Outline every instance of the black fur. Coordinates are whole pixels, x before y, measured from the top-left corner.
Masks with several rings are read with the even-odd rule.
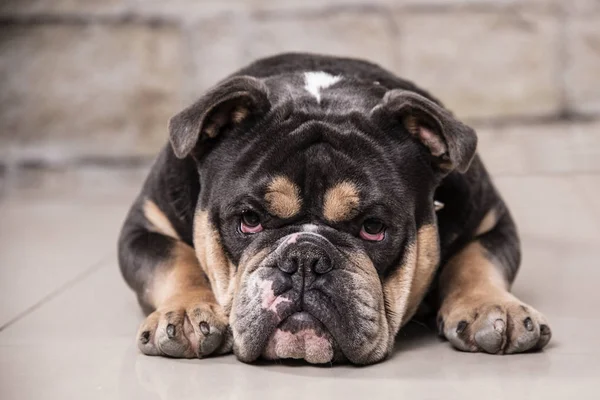
[[[150,231],[141,209],[144,199],[152,199],[167,216],[183,241],[193,246],[192,218],[200,210],[207,211],[229,258],[236,265],[249,247],[273,249],[278,240],[307,223],[319,224],[321,233],[335,246],[368,254],[382,280],[399,265],[407,246],[414,241],[419,227],[434,222],[433,198],[446,205],[437,215],[441,247],[441,265],[475,237],[475,230],[489,209],[496,209],[501,217],[495,227],[479,239],[505,273],[507,281],[513,280],[519,263],[518,239],[513,222],[479,158],[474,156],[476,139],[472,130],[456,120],[427,92],[371,63],[357,60],[304,54],[285,54],[258,61],[232,75],[190,107],[172,119],[170,124],[171,144],[162,150],[124,226],[119,243],[119,259],[122,273],[129,284],[138,294],[142,293],[156,266],[166,257],[174,239]],[[265,186],[273,175],[286,175],[299,185],[303,202],[300,214],[289,220],[274,218],[263,207]],[[361,202],[354,219],[343,222],[325,222],[322,213],[323,196],[327,188],[348,177],[361,186]],[[415,114],[438,133],[449,149],[446,158],[450,166],[442,168],[426,147],[399,122],[403,116]],[[322,71],[344,78],[327,89],[318,105],[303,87],[302,76],[305,71]],[[376,217],[387,224],[386,239],[383,243],[368,243],[356,237],[366,217]],[[261,235],[247,236],[239,232],[240,213],[250,208],[258,213],[266,230]],[[238,105],[246,108],[250,114],[240,124],[233,123],[225,117]],[[286,287],[293,285],[280,276],[273,276],[273,280]],[[214,127],[210,135],[202,135],[208,123]],[[393,93],[391,101],[383,102],[386,93]],[[386,112],[372,113],[378,107]]]

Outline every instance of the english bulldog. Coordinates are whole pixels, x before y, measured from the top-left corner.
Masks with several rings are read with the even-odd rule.
[[[118,244],[120,270],[147,315],[136,337],[141,353],[180,358],[201,358],[233,352],[242,362],[292,358],[316,364],[338,362],[371,365],[391,355],[398,331],[419,312],[432,312],[440,335],[461,351],[497,354],[519,353],[544,348],[552,336],[546,317],[509,292],[520,262],[520,246],[516,228],[507,208],[476,153],[477,135],[426,91],[372,63],[360,60],[309,54],[284,54],[256,61],[220,82],[168,122],[169,143],[162,149],[124,223]]]

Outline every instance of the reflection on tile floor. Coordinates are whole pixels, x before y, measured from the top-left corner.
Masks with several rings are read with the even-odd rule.
[[[137,352],[133,336],[142,317],[134,296],[122,281],[116,263],[115,245],[116,233],[137,187],[107,196],[45,196],[8,197],[0,200],[0,327],[0,394],[1,399],[139,399],[338,398],[370,398],[377,397],[447,399],[491,398],[529,399],[600,398],[600,350],[597,339],[600,323],[598,304],[600,300],[600,211],[595,208],[600,191],[600,175],[505,177],[495,179],[519,223],[524,245],[524,263],[514,288],[517,295],[546,314],[552,325],[554,337],[551,347],[540,353],[500,357],[456,352],[421,325],[412,324],[400,333],[395,354],[386,362],[365,368],[345,366],[315,367],[291,363],[245,365],[230,356],[201,360],[179,360],[146,357]]]

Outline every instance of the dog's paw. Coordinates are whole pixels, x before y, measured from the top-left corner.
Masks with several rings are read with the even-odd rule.
[[[437,321],[439,333],[447,339],[453,346],[462,351],[477,352],[484,352],[494,354],[505,354],[525,352],[531,350],[541,349],[547,345],[551,338],[551,330],[546,319],[541,313],[529,306],[524,304],[508,293],[504,298],[492,300],[486,297],[461,299],[453,304],[445,304],[440,311]]]
[[[213,354],[223,354],[231,351],[233,341],[227,318],[219,305],[202,302],[188,304],[184,301],[175,301],[157,310],[148,316],[139,329],[137,336],[138,347],[145,355],[160,355],[178,358],[201,358]]]

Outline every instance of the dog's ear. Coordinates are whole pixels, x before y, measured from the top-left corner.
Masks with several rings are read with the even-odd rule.
[[[387,91],[381,103],[372,110],[372,114],[386,113],[385,118],[391,118],[400,122],[411,135],[422,143],[429,151],[433,157],[434,163],[438,165],[442,172],[448,172],[454,170],[464,173],[468,168],[475,154],[477,143],[477,137],[474,130],[453,117],[450,112],[434,102],[414,92],[397,89]]]
[[[249,76],[238,76],[226,80],[210,90],[196,102],[170,119],[169,124],[169,131],[170,141],[175,154],[179,158],[183,158],[192,152],[201,141],[216,137],[225,130],[233,127],[251,118],[255,118],[265,114],[271,109],[266,85],[260,80]]]

